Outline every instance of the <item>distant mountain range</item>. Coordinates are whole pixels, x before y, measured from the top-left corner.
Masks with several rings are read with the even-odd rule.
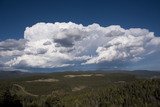
[[[160,77],[160,73],[159,71],[155,71],[141,70],[130,71],[122,70],[109,70],[103,71],[99,70],[96,70],[92,71],[64,71],[67,72],[85,72],[92,73],[90,72],[105,73],[124,73],[131,74],[142,77]],[[39,73],[35,72],[37,73],[33,72],[24,72],[16,70],[14,71],[0,71],[0,79],[10,79],[14,78],[25,77],[35,75],[39,75],[50,74],[51,72],[49,73]],[[53,72],[51,73],[53,74],[58,72]]]
[[[19,71],[0,71],[0,79],[9,79],[21,77],[30,76],[34,74],[34,73],[25,72]]]

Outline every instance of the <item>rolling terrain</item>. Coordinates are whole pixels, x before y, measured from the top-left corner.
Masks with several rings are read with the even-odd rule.
[[[127,106],[134,106],[132,107],[140,106],[153,107],[160,106],[160,72],[150,71],[92,71],[66,72],[44,73],[26,73],[18,71],[7,72],[2,71],[0,74],[0,105],[4,106],[7,104],[13,104],[11,105],[30,107],[30,106],[49,107],[59,106],[62,107],[92,107],[104,107],[109,106],[113,107],[114,106],[118,107]],[[9,96],[6,98],[4,97]]]

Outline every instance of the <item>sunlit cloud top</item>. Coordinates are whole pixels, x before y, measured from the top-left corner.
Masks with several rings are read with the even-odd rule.
[[[24,33],[24,37],[18,40],[12,39],[8,39],[0,42],[0,67],[21,67],[46,68],[50,68],[70,66],[76,66],[77,64],[80,66],[88,66],[93,64],[112,63],[116,61],[121,62],[129,62],[136,63],[147,58],[151,55],[155,53],[160,53],[160,37],[156,37],[153,32],[151,32],[147,29],[139,28],[135,28],[125,29],[118,25],[105,26],[101,26],[95,23],[87,26],[83,26],[82,24],[77,24],[72,22],[64,23],[66,22],[61,23],[58,22],[54,23],[38,23],[30,27],[26,27]]]

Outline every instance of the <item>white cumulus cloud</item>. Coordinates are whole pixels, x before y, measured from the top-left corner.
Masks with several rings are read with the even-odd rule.
[[[76,24],[71,22],[65,23],[61,23],[57,22],[55,23],[38,23],[30,27],[27,27],[24,33],[24,38],[19,40],[8,40],[0,42],[0,59],[3,59],[3,65],[8,66],[24,66],[46,68],[69,66],[73,66],[78,63],[82,65],[97,64],[105,62],[120,61],[138,61],[144,59],[147,55],[152,54],[159,51],[160,47],[160,37],[156,37],[153,32],[146,29],[137,28],[125,29],[118,25],[114,25],[106,27],[103,27],[98,24],[93,24],[86,26],[81,25],[83,24]]]

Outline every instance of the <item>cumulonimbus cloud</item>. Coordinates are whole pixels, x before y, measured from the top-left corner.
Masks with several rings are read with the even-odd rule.
[[[147,55],[152,54],[159,51],[160,47],[160,37],[156,37],[153,32],[146,29],[136,28],[124,29],[118,25],[114,25],[106,27],[103,27],[98,24],[94,24],[86,26],[84,26],[81,24],[76,24],[71,22],[65,23],[61,23],[58,22],[54,23],[37,23],[31,27],[27,27],[24,33],[24,38],[19,40],[6,40],[0,42],[0,59],[2,59],[3,65],[8,66],[23,66],[49,68],[56,67],[73,66],[78,63],[82,65],[94,64],[98,64],[103,62],[122,61],[138,61],[144,59]]]

